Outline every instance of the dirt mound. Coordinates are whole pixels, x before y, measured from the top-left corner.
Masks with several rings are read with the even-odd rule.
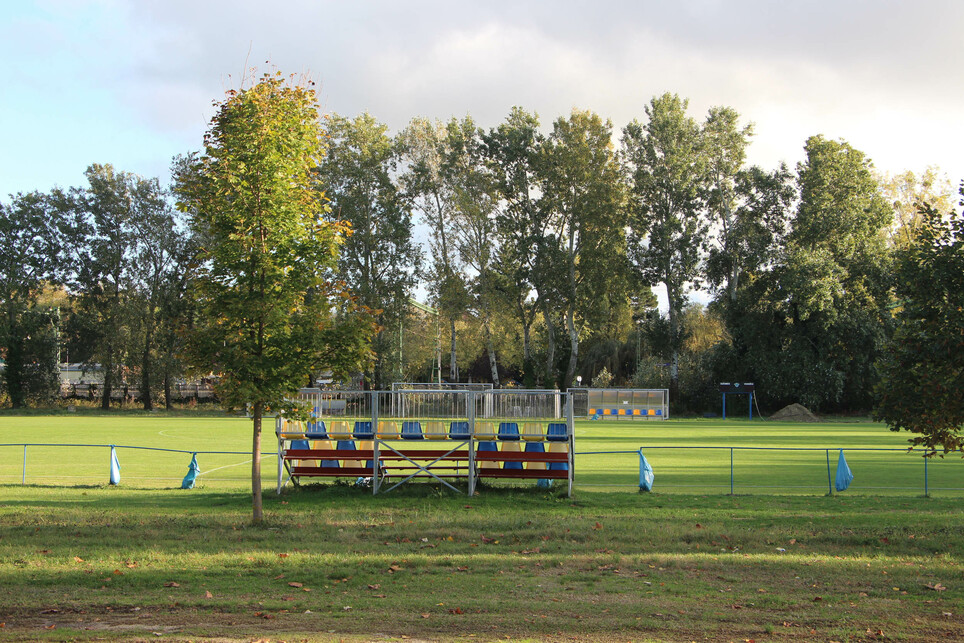
[[[769,419],[775,421],[800,422],[822,422],[819,418],[808,409],[800,404],[795,403],[785,407],[772,415]]]

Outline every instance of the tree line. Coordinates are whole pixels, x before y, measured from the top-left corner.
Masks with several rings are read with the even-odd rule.
[[[417,117],[395,135],[372,115],[323,117],[309,180],[320,204],[309,203],[319,221],[331,263],[316,262],[329,289],[371,315],[370,359],[362,360],[365,385],[374,388],[436,376],[438,345],[444,355],[442,376],[448,381],[486,380],[498,386],[569,387],[577,382],[669,388],[676,409],[698,413],[718,407],[717,381],[755,381],[764,408],[796,401],[820,411],[867,411],[874,404],[883,361],[906,309],[900,258],[920,242],[923,226],[918,201],[946,216],[952,206],[950,187],[932,167],[920,175],[880,176],[865,155],[845,142],[814,135],[804,143],[805,158],[796,168],[748,166],[745,157],[754,132],[731,107],[714,107],[700,120],[677,94],[664,94],[649,101],[641,118],[616,131],[611,122],[591,111],[575,110],[544,127],[537,114],[516,107],[495,128],[480,128],[469,116],[443,122]],[[109,407],[113,389],[125,382],[138,386],[144,408],[171,402],[170,385],[202,365],[185,360],[190,339],[210,330],[212,310],[194,281],[211,227],[192,225],[201,203],[216,203],[224,193],[200,191],[198,155],[189,153],[172,162],[172,187],[100,164],[86,170],[87,186],[16,194],[0,205],[3,393],[14,408],[46,401],[56,392],[59,360],[100,365],[102,406]],[[411,301],[425,293],[438,315],[429,316]],[[689,303],[694,290],[707,293],[708,306]],[[664,289],[667,312],[659,314],[655,288]],[[213,351],[210,369],[226,354]],[[354,343],[345,349],[357,358],[361,353]]]

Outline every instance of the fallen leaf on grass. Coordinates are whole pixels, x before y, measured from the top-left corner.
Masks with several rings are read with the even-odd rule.
[[[205,597],[209,599],[213,598],[213,594],[209,591],[205,591]]]
[[[430,614],[428,613],[421,613],[420,616],[424,619],[428,619],[430,616]]]
[[[78,556],[74,556],[73,558],[75,562],[84,562],[84,559],[83,559]]]
[[[458,566],[456,569],[456,571],[461,572],[466,572],[468,571],[468,567],[466,566]]]
[[[929,584],[925,584],[924,587],[931,590],[940,592],[941,591],[945,591],[947,588],[938,582],[938,583]]]
[[[497,544],[498,540],[496,539],[487,537],[483,535],[481,535],[481,539],[483,543],[490,544]]]
[[[813,598],[814,603],[815,602],[818,602],[823,600],[821,596],[817,596]]]
[[[166,582],[168,583],[164,583],[164,587],[171,587],[175,588],[180,587],[180,584],[176,582]]]
[[[287,553],[280,553],[279,552],[278,557],[283,559],[289,557],[289,554]]]
[[[376,590],[380,589],[380,584],[369,584],[367,587],[372,590]]]
[[[451,614],[456,615],[461,615],[465,612],[460,608],[451,608],[447,611]]]
[[[303,583],[300,582],[296,582],[292,581],[294,582],[289,582],[288,585],[292,587],[299,588],[303,587]]]
[[[603,529],[603,525],[601,523],[597,522],[596,522],[594,526],[595,531],[596,530],[600,530]]]
[[[401,569],[399,565],[394,563],[389,566],[387,573],[392,574]]]

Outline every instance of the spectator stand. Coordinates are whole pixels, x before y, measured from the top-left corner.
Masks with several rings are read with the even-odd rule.
[[[603,419],[626,420],[664,420],[669,418],[669,389],[586,388],[571,388],[567,391],[572,394],[575,414],[593,420]]]
[[[373,493],[388,491],[417,478],[429,478],[458,491],[452,481],[466,481],[469,495],[475,494],[478,479],[534,479],[547,486],[550,480],[566,480],[568,493],[572,495],[573,465],[573,439],[572,406],[570,394],[543,390],[454,390],[324,391],[304,388],[298,397],[312,408],[312,418],[307,424],[276,417],[276,432],[278,439],[278,493],[289,481],[298,485],[301,478],[330,477],[371,479]]]

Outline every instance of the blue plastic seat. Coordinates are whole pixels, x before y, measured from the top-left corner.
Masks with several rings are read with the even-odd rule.
[[[328,439],[325,422],[322,420],[316,419],[307,424],[306,432],[305,434],[308,439],[321,440]]]
[[[455,440],[467,440],[470,436],[470,429],[469,422],[465,421],[454,421],[450,423],[449,438]]]
[[[568,426],[564,423],[548,423],[546,438],[549,441],[568,441]]]
[[[520,438],[518,426],[517,422],[502,422],[499,424],[498,435],[498,439],[505,441],[518,441]]]
[[[292,440],[290,444],[290,449],[295,450],[305,450],[309,449],[309,441],[306,439],[299,439],[297,440]]]
[[[513,452],[522,452],[522,444],[519,442],[510,440],[505,442],[502,446],[502,453]],[[523,470],[523,463],[520,461],[505,461],[503,464],[503,470]]]
[[[371,421],[356,421],[354,424],[354,429],[353,434],[355,439],[361,439],[370,440],[374,438],[374,433]]]
[[[479,441],[476,447],[477,451],[498,451],[498,446],[496,442],[492,441]],[[492,461],[483,461],[479,463],[479,467],[484,469],[489,468],[499,468],[498,462]]]
[[[402,421],[401,439],[406,440],[420,440],[424,439],[420,421]]]

